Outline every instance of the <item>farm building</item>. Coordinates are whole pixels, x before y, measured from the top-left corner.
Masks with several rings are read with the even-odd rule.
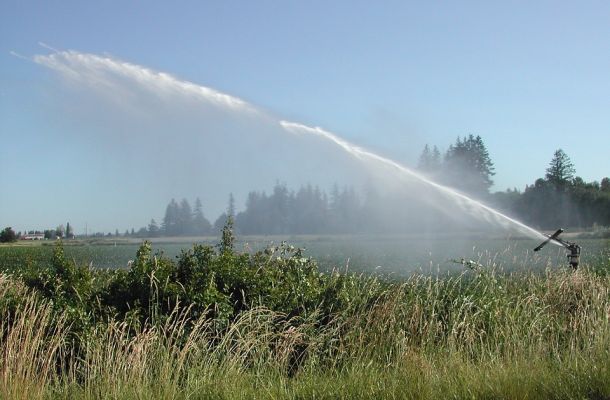
[[[31,234],[26,234],[21,237],[22,240],[44,240],[45,238],[43,233],[33,233]]]

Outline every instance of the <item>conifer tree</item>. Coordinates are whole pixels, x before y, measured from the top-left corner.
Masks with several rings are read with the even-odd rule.
[[[546,171],[546,180],[557,189],[562,190],[566,188],[574,177],[575,169],[573,164],[567,154],[561,149],[557,149],[554,153],[553,157]]]

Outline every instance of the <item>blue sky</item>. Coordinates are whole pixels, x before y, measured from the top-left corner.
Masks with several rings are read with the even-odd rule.
[[[53,2],[3,1],[0,5],[0,156],[3,164],[0,174],[0,223],[24,229],[33,225],[53,226],[70,217],[76,206],[57,199],[57,186],[66,185],[67,190],[91,193],[91,204],[79,211],[75,226],[83,226],[86,211],[108,200],[95,184],[110,181],[101,163],[87,169],[92,156],[77,142],[57,142],[58,131],[83,129],[68,108],[50,104],[69,100],[56,74],[40,65],[11,55],[11,50],[28,57],[51,52],[37,43],[44,42],[58,49],[109,55],[234,95],[286,119],[321,127],[408,165],[414,165],[424,144],[438,145],[443,151],[458,135],[481,134],[496,166],[495,189],[521,188],[542,175],[555,149],[563,147],[574,163],[578,174],[589,182],[610,174],[610,2],[530,2],[346,2],[157,2]],[[124,226],[112,220],[117,216],[105,215],[95,225],[104,230],[144,225],[148,219],[138,214]],[[166,200],[155,206],[162,211]]]

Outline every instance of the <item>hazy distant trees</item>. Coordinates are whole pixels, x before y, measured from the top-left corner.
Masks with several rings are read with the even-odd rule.
[[[493,164],[481,137],[470,135],[461,140],[458,136],[455,144],[450,145],[445,155],[443,167],[443,175],[445,182],[454,187],[469,193],[480,195],[488,194],[490,188],[493,184],[492,176],[495,175]]]
[[[331,190],[330,196],[316,186],[309,185],[303,186],[296,191],[292,191],[284,184],[276,183],[271,194],[253,191],[248,194],[245,210],[237,214],[235,224],[238,231],[243,234],[309,234],[332,233],[354,233],[361,232],[364,209],[357,192],[352,187],[345,187],[341,189],[335,184]]]
[[[227,223],[230,217],[234,220],[236,211],[235,207],[235,203],[234,196],[230,192],[226,212],[223,212],[216,220],[213,227],[212,232],[216,234],[220,234]]]
[[[552,229],[562,227],[589,227],[595,225],[610,226],[610,192],[607,188],[610,184],[610,180],[606,177],[601,180],[601,184],[597,182],[585,182],[581,177],[575,176],[576,172],[574,165],[566,153],[559,148],[554,153],[548,167],[544,178],[538,178],[533,185],[527,185],[523,193],[516,191],[499,192],[494,195],[496,205],[529,223],[544,229]]]
[[[418,169],[423,172],[448,185],[463,191],[483,197],[489,193],[489,189],[493,184],[492,176],[495,175],[493,164],[482,138],[478,136],[469,135],[463,138],[458,137],[455,143],[449,146],[442,160],[440,151],[435,145],[432,151],[427,143],[419,157]]]
[[[434,176],[440,172],[442,165],[441,153],[440,152],[436,145],[435,145],[431,151],[428,144],[426,144],[420,156],[417,168],[428,175]]]
[[[179,207],[175,200],[171,199],[170,203],[166,207],[165,215],[163,219],[162,228],[164,235],[169,236],[173,236],[178,234]]]
[[[160,232],[159,225],[158,227],[157,223],[153,217],[150,222],[148,226],[147,232],[149,237],[155,237],[159,236]]]
[[[438,149],[431,150],[427,143],[419,158],[418,169],[438,181],[481,198],[490,199],[496,206],[525,221],[543,228],[568,227],[600,225],[610,225],[610,179],[606,177],[600,182],[586,182],[576,174],[574,165],[566,153],[561,149],[555,151],[543,178],[539,178],[531,185],[527,185],[523,193],[515,189],[495,193],[490,197],[489,190],[493,184],[494,166],[481,137],[470,135],[463,138],[458,137],[455,143],[450,145],[441,162]]]
[[[212,228],[210,223],[205,217],[203,213],[203,206],[200,198],[196,198],[195,205],[193,212],[193,222],[192,220],[193,228],[193,234],[198,235],[207,235],[211,233]]]
[[[187,199],[182,199],[179,205],[173,198],[166,207],[165,215],[161,227],[157,227],[156,222],[152,220],[148,227],[148,236],[160,236],[158,235],[170,236],[203,235],[211,234],[211,224],[205,217],[203,213],[203,205],[198,197],[195,202],[195,208],[193,209]]]
[[[237,212],[233,194],[229,195],[226,210],[211,224],[205,217],[201,200],[196,198],[193,209],[186,198],[177,203],[174,198],[168,204],[160,228],[153,218],[147,228],[142,228],[136,235],[132,229],[131,236],[220,235],[229,220],[234,221],[236,231],[242,234],[334,234],[415,232],[451,229],[451,222],[441,209],[432,207],[418,190],[380,194],[373,184],[365,185],[362,191],[348,186],[333,185],[328,192],[309,184],[293,190],[278,181],[269,194],[264,191],[251,191],[247,196],[244,210]],[[543,178],[539,178],[522,192],[516,189],[489,194],[494,168],[488,152],[480,136],[470,135],[456,140],[442,157],[437,147],[426,146],[420,158],[419,169],[433,176],[437,180],[485,198],[499,208],[529,224],[544,228],[602,225],[610,225],[610,178],[588,183],[575,175],[575,167],[562,149],[555,152]]]

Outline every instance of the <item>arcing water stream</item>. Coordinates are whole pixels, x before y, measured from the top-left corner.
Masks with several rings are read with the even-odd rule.
[[[318,127],[312,128],[301,124],[285,121],[280,121],[280,123],[285,129],[295,132],[301,132],[321,136],[337,145],[347,152],[356,157],[365,161],[371,161],[380,163],[391,167],[400,173],[408,175],[428,185],[433,187],[442,193],[452,198],[461,204],[470,206],[475,208],[480,212],[486,214],[494,219],[499,223],[503,225],[510,224],[524,234],[536,239],[546,239],[547,237],[538,231],[474,199],[443,185],[437,183],[410,169],[392,160],[354,145],[342,139],[337,136]]]
[[[465,211],[472,215],[500,225],[508,229],[512,228],[529,237],[537,239],[546,239],[546,235],[466,195],[433,181],[418,173],[392,160],[352,144],[331,133],[317,127],[313,128],[297,123],[275,119],[259,109],[240,99],[194,83],[180,80],[168,74],[154,71],[143,67],[111,58],[71,51],[57,51],[49,55],[37,55],[32,59],[36,62],[59,72],[65,77],[93,87],[111,94],[125,81],[133,82],[160,97],[167,94],[179,94],[195,98],[225,110],[259,116],[263,119],[270,120],[286,132],[319,136],[333,143],[349,154],[367,163],[376,163],[390,168],[399,174],[413,178],[433,188],[457,204]]]

